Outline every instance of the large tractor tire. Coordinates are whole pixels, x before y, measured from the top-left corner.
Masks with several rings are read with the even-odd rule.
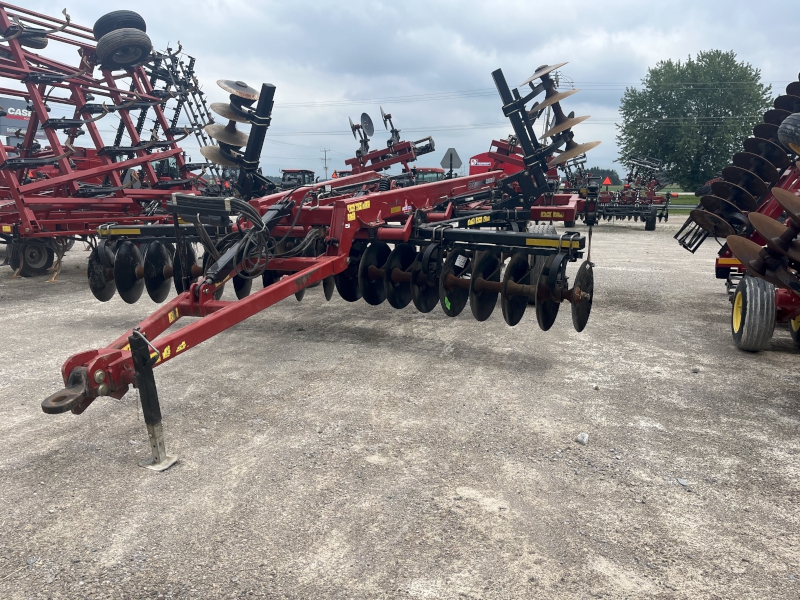
[[[123,70],[141,65],[148,61],[152,50],[152,43],[148,35],[139,29],[127,28],[113,31],[100,38],[96,47],[96,55],[103,69],[113,70]]]
[[[531,266],[530,281],[533,286],[539,280],[547,256],[542,256],[532,255],[530,259],[531,261]],[[527,229],[529,233],[557,235],[557,229],[552,223],[544,223],[543,224],[529,225]],[[535,298],[528,298],[528,305],[535,305]]]
[[[772,284],[761,279],[746,274],[739,283],[734,293],[732,311],[731,328],[733,339],[739,349],[751,352],[757,352],[763,350],[769,342],[774,332],[776,315],[775,298],[775,288]]]
[[[95,40],[98,41],[107,34],[120,29],[137,29],[146,33],[146,24],[144,20],[138,13],[128,10],[118,10],[106,14],[98,19],[93,26],[93,32]]]

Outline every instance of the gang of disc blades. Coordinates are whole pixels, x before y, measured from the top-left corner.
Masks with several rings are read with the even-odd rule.
[[[171,254],[168,248],[161,241],[153,240],[147,247],[144,259],[144,278],[145,286],[149,296],[154,302],[159,303],[163,302],[169,294],[173,262]]]
[[[544,65],[538,68],[535,73],[517,87],[521,87],[527,85],[533,81],[546,75],[569,63],[563,62],[558,64],[552,65]]]
[[[777,168],[770,162],[766,159],[756,154],[748,152],[741,152],[734,155],[732,161],[735,166],[751,171],[764,181],[770,183],[774,183],[780,178],[780,174]]]
[[[463,250],[458,247],[449,252],[441,271],[439,282],[439,293],[440,305],[447,316],[456,317],[462,312],[469,298],[469,290],[461,287],[454,287],[448,291],[447,279],[449,275],[468,281],[472,262]]]
[[[767,246],[773,250],[787,256],[794,262],[800,262],[800,241],[793,239],[787,242],[778,239],[789,230],[786,226],[771,218],[761,213],[752,213],[749,217],[752,225],[755,229],[766,241]]]
[[[763,118],[764,122],[771,124],[780,125],[786,118],[792,114],[791,112],[784,110],[774,109],[770,109],[764,113]]]
[[[571,149],[565,151],[558,155],[548,162],[549,166],[552,167],[567,161],[583,154],[600,145],[601,141],[594,141],[577,145]]]
[[[792,220],[800,226],[800,198],[793,193],[782,188],[776,187],[771,190],[774,197],[778,203],[786,212]]]
[[[501,307],[503,316],[506,323],[510,326],[514,326],[521,321],[528,304],[529,298],[527,295],[510,295],[507,291],[509,282],[521,285],[530,285],[530,275],[531,271],[527,254],[520,252],[514,253],[506,266],[503,278],[503,284],[501,294]]]
[[[398,310],[404,308],[412,301],[412,295],[410,281],[406,281],[396,282],[392,280],[392,274],[395,269],[404,272],[408,272],[414,263],[418,254],[415,245],[408,243],[397,244],[386,261],[384,277],[384,284],[386,293],[386,297],[390,305]]]
[[[724,168],[721,173],[725,180],[740,186],[745,189],[756,198],[760,198],[766,196],[769,192],[769,185],[751,171],[732,165]]]
[[[127,304],[132,304],[138,301],[144,289],[144,263],[142,255],[138,247],[131,240],[126,240],[118,245],[114,263],[114,277],[119,295]]]
[[[374,125],[371,118],[366,112],[361,114],[360,122],[361,126],[365,133],[368,137],[372,137],[374,134]]]
[[[99,256],[100,246],[93,249],[89,257],[87,273],[89,286],[92,293],[99,301],[104,302],[109,301],[114,295],[116,291],[116,287],[113,274],[113,268],[105,266]],[[113,255],[106,258],[106,262],[113,262]],[[107,254],[111,252],[104,245],[103,249]]]
[[[572,307],[572,319],[574,328],[578,332],[582,332],[588,322],[592,306],[594,281],[593,276],[593,269],[590,261],[584,261],[580,266],[573,283],[573,289],[589,295],[588,299],[582,299],[573,300]]]
[[[775,109],[788,111],[790,113],[795,113],[800,112],[800,97],[792,95],[783,95],[777,97],[774,102],[773,105]]]
[[[495,291],[485,290],[477,290],[476,285],[479,280],[494,282],[499,282],[501,262],[497,254],[492,251],[484,251],[479,254],[472,267],[472,275],[469,293],[470,308],[475,320],[484,321],[490,317],[496,306],[499,294]]]
[[[250,121],[238,113],[228,103],[216,102],[209,105],[212,111],[226,119],[241,123],[249,123]]]
[[[736,205],[740,211],[744,211],[748,212],[756,209],[757,203],[754,197],[744,188],[728,181],[715,181],[711,185],[713,195],[726,199]]]
[[[735,231],[728,222],[718,215],[701,209],[695,209],[690,212],[690,216],[694,222],[710,235],[715,238],[726,238],[731,235],[735,235]]]
[[[390,247],[385,242],[377,241],[369,244],[360,261],[358,273],[358,280],[361,291],[362,297],[368,304],[376,306],[382,304],[386,299],[385,285],[382,277],[371,278],[370,273],[370,267],[374,269],[383,269],[391,252]]]
[[[205,126],[204,129],[211,137],[225,144],[235,147],[247,146],[249,136],[246,134],[237,130],[230,124],[226,126],[219,124],[210,124]]]
[[[587,115],[585,116],[575,117],[569,118],[559,124],[557,124],[552,128],[543,134],[539,139],[543,140],[548,137],[552,137],[583,122],[591,117]]]
[[[254,101],[259,98],[259,92],[242,81],[226,80],[217,80],[217,85],[224,90],[235,96],[248,100]]]
[[[205,146],[200,148],[201,155],[213,163],[231,167],[239,167],[233,156],[229,156],[224,153],[220,146],[214,145],[212,146]]]
[[[554,104],[580,91],[579,88],[556,93],[548,97],[545,97],[540,103],[536,104],[530,109],[529,114],[533,112],[537,112]]]

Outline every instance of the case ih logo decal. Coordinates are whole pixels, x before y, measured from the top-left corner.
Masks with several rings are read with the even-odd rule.
[[[7,118],[22,120],[29,120],[31,115],[31,111],[26,109],[11,107],[7,108]]]

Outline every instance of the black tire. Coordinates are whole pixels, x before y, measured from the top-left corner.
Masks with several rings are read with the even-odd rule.
[[[570,229],[568,228],[573,228],[575,225],[575,221],[573,220],[571,221],[564,221],[564,227]]]
[[[775,297],[775,287],[769,282],[746,274],[739,283],[734,293],[732,308],[731,327],[732,336],[738,348],[751,352],[757,352],[764,349],[769,342],[773,334],[776,316]]]
[[[780,125],[778,129],[778,138],[781,143],[796,153],[800,155],[800,113],[794,113],[786,118]]]
[[[645,231],[653,231],[656,229],[657,215],[657,209],[653,207],[649,215],[645,221]]]
[[[44,36],[32,35],[21,35],[18,39],[21,45],[29,48],[36,49],[43,49],[47,47],[48,43],[48,38]]]
[[[97,43],[96,54],[102,68],[109,70],[123,70],[141,65],[148,61],[152,50],[152,42],[146,33],[137,29],[127,28],[113,31],[107,34]]]
[[[99,18],[94,24],[93,29],[95,40],[98,41],[107,34],[120,29],[137,29],[146,33],[146,24],[144,20],[138,13],[128,10],[118,10],[106,14]]]
[[[534,282],[538,282],[539,278],[544,267],[546,256],[542,256],[532,255],[530,259],[531,268],[530,279],[531,284],[535,286]],[[529,233],[557,235],[557,229],[552,223],[544,223],[543,224],[529,225],[527,229]],[[529,305],[535,305],[535,297],[529,297],[528,302]]]

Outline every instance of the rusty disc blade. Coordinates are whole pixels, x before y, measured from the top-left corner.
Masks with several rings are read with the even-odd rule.
[[[552,128],[543,134],[539,139],[542,140],[556,135],[590,118],[590,115],[575,117],[567,119],[561,123],[557,124]]]
[[[549,163],[550,167],[555,166],[585,153],[601,144],[600,140],[577,145],[570,150],[566,150],[552,159]]]
[[[791,83],[786,87],[786,93],[790,95],[796,96],[800,96],[800,81],[795,81]]]
[[[749,212],[756,209],[757,203],[755,199],[745,188],[727,181],[717,181],[711,184],[712,192],[715,196],[726,199],[737,206],[740,210]]]
[[[249,137],[248,135],[235,129],[235,127],[225,126],[218,124],[209,124],[204,127],[204,130],[213,138],[223,143],[236,147],[241,147],[247,145]]]
[[[767,246],[771,249],[787,256],[794,262],[800,262],[800,241],[794,240],[788,242],[784,242],[778,239],[789,230],[788,228],[777,221],[761,213],[754,213],[750,215],[750,221],[755,229],[766,241]]]
[[[693,221],[711,236],[717,238],[725,238],[736,233],[728,222],[718,215],[712,213],[701,209],[695,209],[690,212],[690,216]]]
[[[540,103],[534,105],[528,113],[537,112],[547,107],[557,103],[566,98],[580,91],[580,89],[574,89],[572,90],[568,90],[556,93],[543,99]]]
[[[736,213],[741,213],[741,209],[731,202],[725,199],[715,195],[707,195],[702,197],[700,201],[701,207],[710,212],[719,215],[728,215]]]
[[[259,97],[259,92],[242,81],[228,80],[217,80],[217,85],[231,94],[248,100],[257,100]]]
[[[766,159],[758,155],[747,152],[741,152],[734,155],[732,161],[735,166],[751,171],[764,181],[770,183],[777,181],[780,177],[780,173],[776,167]]]
[[[227,103],[216,102],[209,105],[212,111],[226,119],[241,123],[248,123],[249,120],[240,115]]]
[[[776,187],[771,190],[774,197],[778,203],[787,213],[792,220],[799,224],[800,224],[800,198],[790,191]]]
[[[788,111],[784,110],[772,109],[764,113],[763,119],[765,123],[780,125],[786,118],[792,114]]]
[[[735,166],[727,166],[722,171],[722,175],[725,180],[740,186],[749,192],[756,198],[761,198],[765,196],[769,193],[769,187],[765,182],[751,171]]]
[[[760,245],[746,238],[736,235],[727,237],[726,242],[729,248],[734,255],[743,265],[751,275],[764,279],[779,287],[785,287],[785,285],[774,277],[770,277],[766,275],[766,269],[759,255],[762,249]]]
[[[775,143],[765,139],[752,137],[745,140],[743,144],[744,150],[763,157],[773,164],[777,169],[782,170],[789,166],[790,162],[786,150]]]
[[[778,125],[771,123],[758,123],[753,129],[753,135],[757,138],[761,138],[776,142],[777,142]]]
[[[230,155],[226,155],[219,146],[205,146],[200,148],[201,155],[202,155],[208,160],[214,163],[219,164],[224,166],[235,167],[239,166],[234,157]]]
[[[526,85],[539,78],[567,64],[567,62],[563,62],[555,65],[544,65],[538,68],[535,73],[518,86],[519,87]]]
[[[791,113],[795,113],[800,112],[800,97],[792,95],[783,95],[777,97],[774,102],[773,105],[775,109],[787,111]]]

